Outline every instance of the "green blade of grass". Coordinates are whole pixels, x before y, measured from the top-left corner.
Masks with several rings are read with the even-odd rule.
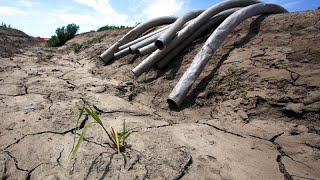
[[[108,137],[114,144],[115,146],[116,144],[116,143],[112,138],[108,132],[105,128],[100,118],[96,112],[92,110],[92,109],[88,104],[89,109],[85,107],[86,112],[91,116],[92,116],[95,121],[102,127],[108,136]]]
[[[76,123],[75,129],[73,142],[72,149],[73,150],[75,145],[76,139],[76,134],[79,122],[81,117],[82,117],[84,110],[84,105],[80,112],[79,116]],[[70,156],[72,152],[72,150],[69,155]]]
[[[132,131],[127,133],[126,134],[123,138],[123,142],[125,143],[127,138],[133,133]]]
[[[83,129],[82,133],[81,133],[77,143],[75,147],[73,148],[71,152],[71,157],[69,154],[69,158],[70,158],[74,157],[78,150],[84,138],[84,136],[88,129],[91,125],[96,123],[98,122],[89,122]]]
[[[90,106],[88,107],[91,109],[89,109],[85,107],[86,112],[91,116],[92,116],[95,121],[102,126],[103,126],[102,122],[98,115],[93,111],[92,110]]]

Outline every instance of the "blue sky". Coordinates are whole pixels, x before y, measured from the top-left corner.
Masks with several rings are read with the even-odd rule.
[[[80,32],[86,32],[91,30],[95,30],[104,25],[126,25],[133,26],[137,22],[141,22],[154,17],[166,15],[173,15],[180,16],[191,10],[201,9],[205,9],[223,0],[46,0],[0,0],[0,22],[2,21],[25,32],[30,35],[35,36],[49,37],[55,33],[55,29],[58,27],[64,26],[70,23],[75,23],[80,25]],[[312,10],[320,6],[320,0],[264,0],[262,2],[280,4],[291,12],[299,11]]]

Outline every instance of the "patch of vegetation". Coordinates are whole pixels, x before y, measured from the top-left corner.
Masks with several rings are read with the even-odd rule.
[[[106,30],[115,29],[124,29],[131,28],[133,27],[127,26],[122,26],[124,25],[118,26],[111,26],[108,25],[101,27],[96,31],[98,32]]]
[[[81,44],[76,43],[71,46],[71,47],[75,53],[78,53],[80,50],[82,46]]]
[[[13,29],[10,24],[8,26],[6,23],[2,22],[0,26],[4,28]]]
[[[79,26],[75,24],[68,24],[65,28],[65,26],[56,29],[56,35],[51,36],[51,38],[47,41],[46,45],[49,47],[58,47],[63,45],[69,40],[73,38],[79,29]]]
[[[232,91],[229,98],[234,99],[245,96],[247,93],[245,90],[245,88],[241,82],[241,75],[247,73],[247,70],[243,69],[244,68],[236,69],[230,68],[228,69],[227,84],[228,84],[227,91]]]
[[[72,149],[69,155],[69,159],[75,156],[82,142],[87,131],[90,126],[96,124],[100,126],[104,131],[111,142],[112,144],[111,148],[112,147],[116,149],[118,153],[124,152],[127,146],[127,140],[129,136],[134,132],[130,130],[129,130],[124,120],[123,125],[123,127],[121,132],[119,134],[115,128],[111,127],[111,133],[108,132],[102,122],[102,121],[97,113],[88,105],[84,105],[77,120],[75,130],[76,131],[78,127],[80,119],[84,114],[85,111],[89,116],[93,117],[93,121],[87,123],[84,127],[76,144],[76,137],[77,133],[75,132],[74,135],[74,139]]]
[[[102,42],[102,40],[105,36],[106,35],[101,35],[103,36],[96,37],[90,40],[89,40],[86,42],[85,43],[90,45],[91,44],[98,43]]]
[[[81,48],[83,50],[89,47],[93,44],[102,42],[102,39],[107,35],[101,35],[103,36],[96,37],[92,39],[86,41],[81,44],[76,43],[71,46],[71,49],[76,53],[80,52]]]
[[[0,28],[1,27],[9,29],[19,30],[20,31],[19,29],[13,27],[9,24],[7,24],[3,22],[0,24]]]

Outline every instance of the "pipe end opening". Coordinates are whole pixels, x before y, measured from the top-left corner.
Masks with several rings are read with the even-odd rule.
[[[167,100],[168,106],[169,104],[169,109],[178,109],[180,106],[173,100],[168,98]]]
[[[164,45],[162,41],[158,40],[156,40],[155,42],[155,46],[156,45],[158,49],[162,50],[164,47]]]

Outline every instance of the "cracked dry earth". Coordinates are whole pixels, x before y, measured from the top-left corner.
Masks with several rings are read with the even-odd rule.
[[[135,79],[129,71],[142,60],[134,57],[126,57],[105,66],[95,57],[129,30],[114,30],[81,34],[72,39],[64,46],[59,49],[36,46],[25,50],[8,58],[1,58],[0,73],[0,123],[0,172],[2,179],[320,179],[320,124],[319,120],[320,98],[320,32],[320,11],[264,16],[249,19],[237,27],[212,58],[180,109],[169,109],[165,99],[179,79],[203,44],[204,40],[200,39],[192,45],[164,70],[158,72],[151,71]],[[91,103],[103,119],[106,126],[113,126],[120,129],[124,119],[135,132],[129,139],[128,143],[133,146],[120,156],[107,145],[107,140],[99,126],[94,126],[88,130],[86,137],[75,158],[69,161],[67,158],[72,145],[75,121],[85,100]],[[71,47],[75,42],[83,45],[79,53],[74,53]],[[90,119],[84,117],[81,121],[80,130]],[[223,62],[219,70],[215,71],[221,62]]]

